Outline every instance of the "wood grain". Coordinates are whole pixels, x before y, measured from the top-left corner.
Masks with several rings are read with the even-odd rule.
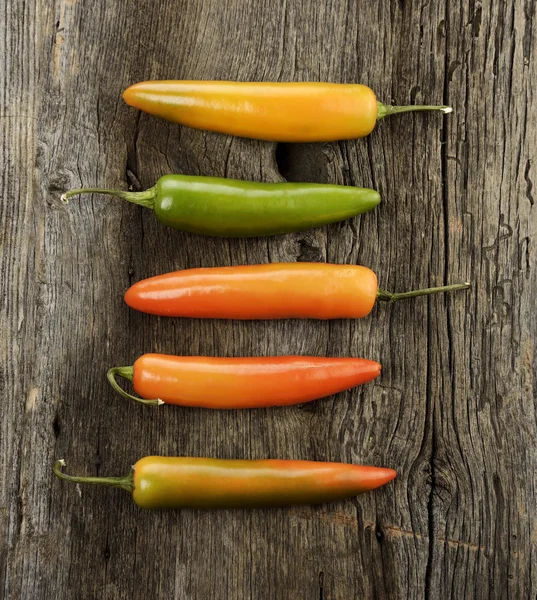
[[[363,598],[535,598],[537,593],[537,499],[536,214],[537,70],[535,0],[500,3],[398,0],[386,3],[342,1],[132,0],[111,3],[104,0],[7,0],[0,10],[0,248],[0,273],[3,289],[0,319],[0,384],[3,407],[0,447],[0,595],[6,598],[348,599]],[[297,260],[361,263],[378,271],[382,286],[392,290],[471,280],[471,292],[379,307],[362,321],[241,323],[158,319],[128,310],[121,296],[130,283],[153,274],[186,267]],[[453,115],[406,115],[383,121],[368,139],[331,144],[280,146],[190,130],[139,113],[123,104],[120,92],[132,82],[153,78],[359,81],[372,87],[384,103],[450,103]],[[51,476],[52,460],[64,456],[72,473],[122,475],[139,457],[149,454],[254,458],[271,457],[345,461],[394,467],[400,474],[394,484],[344,503],[288,510],[154,513],[140,511],[120,490],[69,487]],[[301,234],[251,240],[207,239],[164,229],[147,210],[101,196],[85,196],[64,207],[58,197],[70,187],[85,185],[148,187],[169,171],[275,181],[282,178],[374,186],[384,199],[376,213]],[[383,375],[374,383],[301,408],[235,412],[137,407],[111,392],[103,375],[109,366],[129,363],[147,351],[231,356],[296,353],[373,358],[383,362]]]

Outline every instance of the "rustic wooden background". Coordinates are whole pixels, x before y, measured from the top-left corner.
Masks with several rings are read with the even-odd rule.
[[[0,596],[7,598],[155,598],[202,599],[535,598],[537,587],[536,407],[537,173],[537,74],[535,0],[505,2],[402,0],[388,2],[229,0],[6,0],[0,10],[1,365]],[[157,319],[132,312],[121,298],[129,284],[154,274],[187,267],[298,260],[362,263],[378,271],[382,286],[392,290],[471,280],[471,292],[378,307],[363,321],[240,323]],[[243,80],[324,80],[367,83],[385,103],[450,103],[453,115],[407,115],[384,121],[367,140],[303,146],[279,146],[189,130],[140,113],[124,104],[119,94],[131,83],[150,78],[223,78]],[[143,512],[119,489],[77,488],[52,478],[52,461],[63,456],[71,473],[121,475],[139,458],[152,453],[243,458],[273,457],[344,461],[394,467],[399,479],[374,493],[334,505],[258,512]],[[373,186],[384,196],[379,209],[360,218],[307,233],[248,241],[207,239],[165,229],[145,209],[100,196],[85,196],[64,207],[59,195],[73,185],[148,186],[169,171],[275,181],[281,178]],[[148,351],[218,355],[298,353],[365,356],[383,362],[383,374],[374,384],[302,407],[233,413],[137,406],[115,395],[106,384],[105,370]]]

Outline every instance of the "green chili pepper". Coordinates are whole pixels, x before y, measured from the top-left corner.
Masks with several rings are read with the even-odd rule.
[[[220,178],[182,175],[167,175],[160,178],[155,186],[145,191],[135,192],[94,188],[74,189],[63,194],[62,199],[65,203],[69,197],[85,193],[97,193],[113,195],[133,203],[153,209],[159,221],[170,227],[202,235],[229,237],[249,237],[273,235],[299,231],[343,220],[372,209],[381,202],[379,193],[371,189],[337,185],[302,183],[261,183]]]

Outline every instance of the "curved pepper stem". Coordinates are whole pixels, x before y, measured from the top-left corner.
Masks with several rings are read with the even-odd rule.
[[[400,293],[389,292],[384,290],[377,290],[377,299],[382,301],[395,302],[404,299],[433,294],[469,289],[472,285],[468,282],[465,283],[448,285],[439,287],[435,287],[409,291]]]
[[[120,190],[114,190],[99,188],[85,188],[73,189],[66,192],[61,196],[61,201],[67,205],[70,197],[82,194],[102,194],[115,196],[132,203],[143,206],[147,208],[153,209],[156,196],[156,188],[154,187],[145,191],[137,192],[132,192]]]
[[[134,489],[134,481],[132,472],[126,476],[120,477],[87,477],[73,476],[65,474],[62,469],[66,466],[65,460],[61,459],[55,462],[53,469],[54,474],[61,479],[77,484],[79,483],[95,485],[102,485],[120,488],[132,493]]]
[[[132,382],[133,376],[133,366],[127,366],[125,367],[111,367],[107,373],[107,379],[114,390],[123,396],[131,400],[147,405],[157,406],[165,403],[160,399],[145,399],[132,395],[128,393],[120,387],[116,380],[116,376],[119,376]]]
[[[446,114],[451,113],[453,109],[451,107],[442,105],[419,105],[397,106],[385,105],[379,102],[378,103],[377,121],[378,120],[390,115],[408,112],[425,111],[438,111]]]

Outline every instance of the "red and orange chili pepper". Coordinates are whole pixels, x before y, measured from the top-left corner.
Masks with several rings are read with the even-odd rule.
[[[300,404],[337,393],[372,380],[380,374],[381,365],[374,361],[358,358],[333,358],[302,356],[290,356],[234,358],[191,356],[174,356],[158,354],[146,354],[137,359],[132,366],[111,368],[108,373],[108,379],[114,389],[126,397],[147,404],[172,404],[184,406],[222,409],[257,408]],[[116,381],[117,375],[133,382],[134,391],[142,397],[132,396],[119,387]]]

